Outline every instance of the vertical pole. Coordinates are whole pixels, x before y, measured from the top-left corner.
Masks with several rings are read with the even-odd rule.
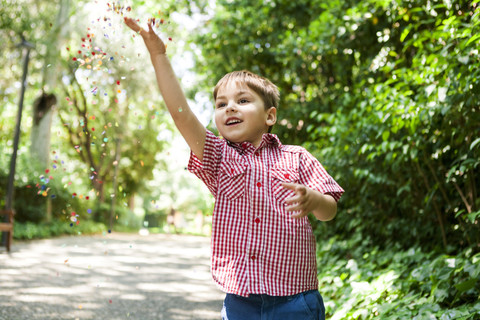
[[[21,90],[18,110],[14,135],[13,151],[10,163],[10,168],[7,189],[6,201],[5,206],[7,210],[12,208],[13,203],[14,183],[17,153],[18,149],[20,134],[20,130],[23,107],[24,98],[27,82],[28,65],[29,61],[30,49],[33,48],[33,45],[29,43],[23,38],[20,46],[26,48],[26,54],[23,67],[23,72],[21,86]]]
[[[13,150],[10,163],[10,167],[5,205],[5,209],[9,210],[12,209],[13,204],[14,184],[15,171],[17,154],[19,142],[20,134],[20,130],[23,107],[24,96],[26,88],[27,80],[28,66],[29,60],[30,50],[34,46],[28,42],[22,37],[22,43],[18,46],[26,48],[26,54],[23,67],[23,71],[19,104],[14,135],[14,139]],[[3,243],[7,242],[6,233],[3,233],[1,241]],[[10,217],[4,216],[5,222]]]

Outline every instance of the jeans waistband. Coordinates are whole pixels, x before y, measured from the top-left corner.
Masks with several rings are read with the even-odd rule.
[[[264,303],[281,303],[283,302],[292,300],[299,295],[317,291],[318,290],[311,290],[303,292],[297,294],[286,296],[273,296],[265,294],[251,294],[247,297],[236,295],[235,296],[239,298],[248,300],[253,302]]]

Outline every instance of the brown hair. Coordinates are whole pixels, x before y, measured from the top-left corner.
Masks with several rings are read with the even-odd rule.
[[[263,100],[266,109],[273,107],[278,108],[279,101],[280,95],[278,88],[269,80],[265,78],[247,70],[243,70],[241,71],[234,71],[227,74],[220,79],[216,85],[214,89],[213,94],[214,100],[216,100],[219,88],[226,84],[230,81],[234,81],[238,83],[246,84],[249,88],[256,92]]]

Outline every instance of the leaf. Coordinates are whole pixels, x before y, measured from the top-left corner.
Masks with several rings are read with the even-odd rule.
[[[449,88],[441,87],[439,88],[438,89],[438,99],[440,102],[444,102],[445,101],[448,89]]]
[[[465,56],[460,56],[457,58],[459,62],[461,62],[463,64],[468,64],[469,60],[469,56],[467,55]]]
[[[466,210],[462,209],[460,210],[455,214],[455,218],[457,218],[464,213],[466,212],[464,211]]]
[[[454,285],[457,290],[461,293],[465,292],[475,287],[475,285],[478,280],[474,278],[468,280]]]
[[[470,150],[473,150],[479,143],[480,145],[480,138],[477,138],[475,141],[474,140],[470,146]]]
[[[387,141],[390,135],[390,132],[389,131],[385,131],[382,133],[382,137],[383,141]]]
[[[474,41],[477,41],[475,40],[480,39],[480,34],[477,34],[475,35],[468,40],[465,45],[466,46],[467,46]]]
[[[409,26],[405,28],[402,32],[400,39],[401,42],[404,42],[405,38],[407,37],[410,32],[412,28],[413,27]]]
[[[430,84],[432,85],[428,85],[425,89],[427,96],[427,97],[431,95],[431,93],[435,90],[436,86],[435,84]]]
[[[470,212],[472,213],[467,214],[466,218],[470,221],[470,223],[474,224],[476,220],[480,217],[480,211],[476,211],[474,212]]]

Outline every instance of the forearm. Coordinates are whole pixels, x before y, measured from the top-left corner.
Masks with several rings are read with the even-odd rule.
[[[315,190],[310,190],[312,193],[314,198],[315,208],[312,212],[315,217],[319,220],[323,221],[327,221],[331,220],[335,217],[337,210],[337,204],[334,198],[327,194],[323,194]]]
[[[169,59],[165,53],[157,53],[150,56],[154,67],[157,81],[160,92],[165,102],[167,108],[180,132],[195,155],[202,161],[203,156],[203,152],[206,130],[192,111],[189,106],[183,91],[170,63]]]
[[[181,121],[191,111],[189,107],[183,91],[166,54],[157,53],[151,56],[151,60],[155,71],[157,83],[168,110],[174,121]]]
[[[201,160],[203,159],[203,151],[206,134],[206,129],[192,112],[188,105],[186,98],[178,80],[177,79],[166,53],[166,47],[163,42],[158,36],[153,29],[154,20],[149,22],[147,31],[140,27],[134,19],[128,17],[124,17],[125,22],[128,27],[142,36],[151,58],[152,63],[154,67],[157,81],[160,92],[171,115],[177,127],[194,154]]]

